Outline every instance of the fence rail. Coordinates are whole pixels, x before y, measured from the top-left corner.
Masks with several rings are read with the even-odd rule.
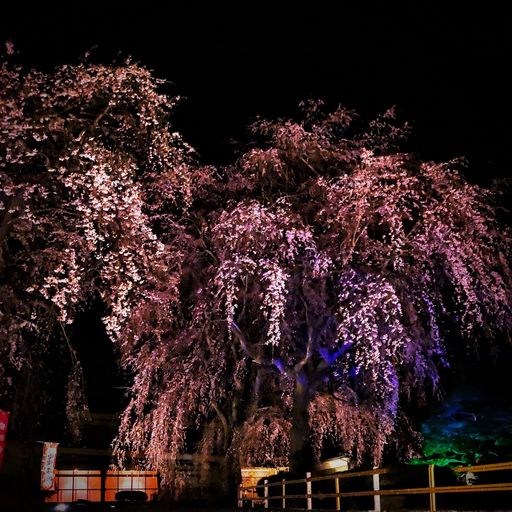
[[[303,500],[306,504],[305,510],[313,510],[313,500],[335,498],[335,507],[328,510],[342,511],[342,498],[373,497],[373,510],[377,512],[381,510],[380,497],[385,496],[429,495],[430,512],[436,512],[436,494],[512,491],[512,482],[501,482],[478,484],[472,483],[456,485],[435,486],[435,465],[427,465],[428,487],[421,487],[390,489],[380,489],[380,475],[393,473],[392,468],[381,468],[364,471],[344,472],[321,476],[311,476],[311,473],[307,473],[304,479],[283,480],[269,483],[266,479],[263,484],[248,486],[239,486],[238,503],[240,509],[248,501],[253,509],[257,505],[267,509],[287,509],[287,500]],[[453,468],[454,472],[461,474],[493,472],[507,470],[512,470],[512,461],[502,463],[468,466]],[[342,480],[372,476],[373,489],[360,491],[342,491]],[[332,480],[334,484],[334,492],[319,492],[313,493],[312,484],[315,482]],[[305,494],[286,494],[286,486],[305,484]],[[269,495],[269,488],[281,487],[281,493],[277,495]],[[263,489],[263,496],[258,496],[258,489]]]

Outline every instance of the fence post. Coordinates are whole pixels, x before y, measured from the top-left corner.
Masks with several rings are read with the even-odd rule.
[[[268,481],[266,478],[264,481],[265,488],[264,486],[264,498],[265,496],[264,504],[264,508],[267,509],[268,509],[268,502],[269,504],[268,495],[268,488],[267,483],[268,485]]]
[[[101,482],[101,489],[100,496],[101,502],[105,502],[106,486],[107,470],[103,469],[100,474]]]
[[[312,483],[309,479],[311,478],[311,472],[307,472],[306,475],[306,484],[307,504],[307,510],[312,510],[312,496],[311,498],[312,492]]]
[[[340,511],[341,509],[341,503],[340,496],[336,496],[336,511]],[[335,493],[338,494],[339,494],[340,490],[339,482],[339,478],[335,478]]]
[[[376,473],[372,475],[373,483],[373,490],[376,491],[380,490],[380,474]],[[381,498],[380,494],[375,494],[374,497],[374,511],[376,512],[380,512],[381,510]]]
[[[429,463],[428,468],[429,491],[430,505],[430,512],[436,512],[436,504],[435,483],[434,470],[435,466]]]
[[[285,483],[285,479],[283,479],[282,482],[282,509],[285,509],[286,507],[286,501],[285,494],[286,496]]]

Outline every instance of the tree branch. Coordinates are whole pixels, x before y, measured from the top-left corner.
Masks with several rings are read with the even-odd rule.
[[[313,332],[309,318],[308,309],[307,304],[304,298],[305,297],[301,297],[305,310],[307,329],[307,335],[308,339],[307,343],[306,352],[302,360],[295,365],[293,370],[295,374],[299,374],[299,373],[308,362],[312,356],[313,350]]]
[[[229,425],[226,417],[215,402],[212,402],[212,406],[215,411],[221,422],[224,435],[223,442],[223,450],[226,451],[227,449],[229,437]]]
[[[249,344],[238,326],[235,321],[232,321],[230,327],[232,332],[236,337],[238,339],[243,350],[252,360],[258,364],[262,365],[266,365],[270,366],[272,363],[272,361],[265,358],[255,346]]]
[[[64,326],[62,322],[60,321],[58,322],[60,326],[65,340],[69,349],[71,358],[74,366],[78,361],[77,357],[76,352],[72,346],[69,338],[67,334]]]

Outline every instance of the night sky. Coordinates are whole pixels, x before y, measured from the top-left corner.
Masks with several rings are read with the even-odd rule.
[[[3,40],[11,39],[19,53],[19,60],[27,65],[48,68],[56,64],[76,62],[89,50],[93,61],[110,62],[130,56],[170,82],[168,93],[185,97],[176,115],[176,126],[207,162],[222,163],[232,159],[239,141],[244,141],[247,124],[257,116],[292,116],[300,99],[323,98],[331,106],[343,104],[357,110],[367,119],[395,104],[403,119],[412,122],[415,134],[408,149],[417,150],[424,158],[447,159],[463,155],[471,162],[470,176],[480,180],[510,175],[511,159],[509,148],[512,81],[510,77],[511,45],[510,28],[512,20],[503,7],[493,7],[489,2],[450,10],[412,3],[407,7],[393,7],[389,5],[334,8],[335,2],[315,2],[313,6],[280,8],[264,2],[238,2],[238,8],[217,2],[205,8],[200,2],[181,3],[145,2],[131,6],[109,2],[98,4],[82,2],[51,8],[52,1],[36,8],[22,5],[2,15],[0,33]]]
[[[322,98],[331,107],[343,104],[358,111],[365,120],[395,104],[402,120],[411,122],[415,133],[406,147],[427,159],[448,159],[465,155],[469,162],[467,178],[483,183],[512,176],[511,137],[512,81],[510,77],[512,20],[504,7],[493,6],[487,2],[450,11],[413,2],[407,7],[374,6],[333,8],[334,1],[278,8],[262,2],[238,2],[238,7],[218,5],[206,7],[199,3],[145,2],[132,5],[82,2],[52,8],[50,1],[36,8],[23,5],[3,12],[0,18],[0,44],[10,39],[18,53],[15,59],[28,66],[49,70],[53,65],[78,62],[88,50],[94,62],[122,61],[127,56],[155,71],[156,75],[169,81],[165,92],[184,97],[175,115],[175,128],[196,148],[203,162],[219,164],[231,162],[247,137],[246,126],[258,115],[271,117],[296,115],[299,100]],[[94,370],[109,376],[112,351],[103,344],[100,320],[85,316],[76,328],[77,347],[99,346],[105,358]],[[488,363],[472,363],[466,372],[488,382]],[[97,408],[108,408],[108,397],[91,382],[92,393],[98,394]],[[500,364],[508,366],[512,357],[505,355]],[[502,388],[503,383],[496,378],[494,389]]]

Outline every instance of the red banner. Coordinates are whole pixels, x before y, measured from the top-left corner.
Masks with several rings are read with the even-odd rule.
[[[43,453],[41,467],[41,489],[46,491],[55,490],[55,469],[57,453],[57,448],[59,443],[51,442],[45,442],[43,448]]]
[[[9,415],[9,412],[0,409],[0,469],[1,469],[4,457],[6,444],[6,438]]]

